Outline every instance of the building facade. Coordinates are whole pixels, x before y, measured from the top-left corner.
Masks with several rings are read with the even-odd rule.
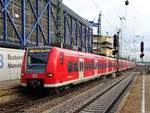
[[[93,31],[88,21],[84,19],[78,15],[66,6],[62,4],[61,7],[61,12],[59,12],[59,19],[57,15],[58,13],[58,3],[56,3],[60,0],[0,0],[0,47],[3,46],[8,46],[13,47],[17,46],[21,48],[22,47],[34,46],[45,45],[51,45],[51,43],[62,43],[73,46],[80,47],[86,51],[86,52],[90,52],[92,48],[92,37]],[[56,35],[58,27],[57,21],[61,18],[61,35],[62,35],[61,39],[57,36]]]
[[[109,36],[105,36],[95,35],[93,37],[93,53],[102,55],[107,56],[108,56],[112,57],[113,55],[112,56],[113,46],[113,38]]]

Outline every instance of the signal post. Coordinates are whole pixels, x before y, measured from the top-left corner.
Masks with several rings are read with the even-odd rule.
[[[117,67],[116,75],[120,74],[119,73],[119,55],[120,47],[119,49],[120,46],[119,41],[119,37],[120,29],[117,33],[117,35],[115,34],[113,38],[114,38],[113,44],[114,48],[114,50],[112,54],[116,56],[116,69]]]
[[[143,76],[143,63],[144,51],[144,42],[142,40],[140,44],[140,48],[141,54],[140,55],[142,66],[142,70],[141,71]]]

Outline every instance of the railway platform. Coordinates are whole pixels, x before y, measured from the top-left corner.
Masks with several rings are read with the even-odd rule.
[[[9,80],[7,81],[0,81],[0,91],[3,89],[5,89],[8,88],[6,89],[14,87],[19,85],[19,80]]]
[[[19,87],[20,81],[18,80],[9,80],[7,81],[0,81],[0,103],[4,103],[10,100],[12,100],[12,96],[13,98],[15,93],[16,94],[18,91],[19,93]]]
[[[132,87],[131,88],[131,89],[126,95],[123,100],[123,102],[122,102],[120,107],[117,112],[118,113],[150,113],[150,74],[148,75],[139,75],[136,80]]]

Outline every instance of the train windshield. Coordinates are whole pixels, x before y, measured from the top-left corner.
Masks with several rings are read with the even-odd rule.
[[[34,73],[38,72],[37,73],[45,72],[46,67],[47,63],[50,50],[51,49],[30,49],[28,50],[27,59],[27,71],[30,72],[36,72]]]

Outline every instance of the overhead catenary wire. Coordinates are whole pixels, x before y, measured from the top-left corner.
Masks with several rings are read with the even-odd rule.
[[[127,26],[124,26],[127,28],[123,28],[126,30],[123,36],[124,37],[126,38],[124,38],[123,42],[123,46],[127,46],[126,47],[128,50],[129,55],[133,53],[132,51],[131,53],[131,49],[135,48],[135,46],[132,41],[131,39],[125,37],[134,37],[132,36],[133,32],[131,33],[129,29],[128,30]],[[114,22],[111,21],[110,18],[108,18],[106,14],[103,13],[105,12],[102,12],[102,19],[103,17],[102,21],[105,22],[106,22],[106,23],[113,32],[116,33],[117,30],[116,29],[119,24],[116,23],[116,26],[114,26]],[[101,0],[88,0],[91,5],[95,7],[95,8],[98,12],[103,11],[103,8],[105,8],[101,6],[103,5],[101,2],[103,1]],[[126,13],[125,16],[127,19],[127,7],[125,7],[126,9],[125,13],[124,11],[122,9],[124,6],[124,0],[120,0],[122,1],[121,4],[122,4],[120,8],[119,6],[120,11],[121,9],[123,13],[122,14]],[[121,15],[118,15],[118,9],[117,11],[118,7],[116,10],[116,7],[112,7],[114,8],[111,8],[113,11],[114,16],[117,18]],[[117,21],[119,22],[119,18]],[[100,3],[101,3],[102,4],[98,4]]]
[[[112,24],[108,19],[103,13],[101,13],[102,15],[105,19],[103,20],[107,20],[106,21],[110,27],[111,27],[114,32],[116,32],[116,30],[113,26]],[[98,4],[96,4],[94,0],[89,0],[94,6],[97,10],[98,12],[102,12],[102,8],[100,8]]]
[[[93,0],[89,0],[99,12],[100,11],[103,9],[99,9],[101,8],[97,5],[99,4],[96,4]]]
[[[107,18],[103,13],[102,16],[106,19],[104,19],[109,25],[113,30],[115,33],[116,31],[116,30],[113,25]],[[89,0],[94,6],[98,11],[102,11],[102,8],[99,7],[98,4],[96,4],[94,0]],[[125,41],[125,46],[129,48],[127,48],[128,50],[130,55],[131,52],[130,51],[132,47],[128,42],[123,40],[124,43]],[[115,8],[113,8],[115,14],[117,18],[119,17],[116,12]],[[127,11],[126,9],[126,14],[124,15],[127,15]],[[124,3],[123,1],[122,3]],[[130,34],[130,36],[131,36],[131,35]]]

